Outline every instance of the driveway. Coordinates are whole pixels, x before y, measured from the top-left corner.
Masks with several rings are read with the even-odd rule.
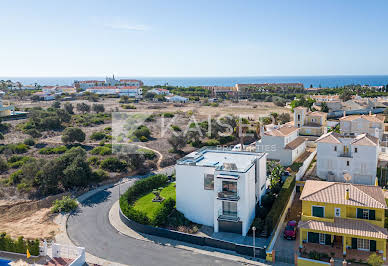
[[[114,262],[131,265],[164,265],[168,266],[173,265],[241,265],[241,264],[231,261],[172,247],[159,245],[151,242],[134,239],[120,234],[111,226],[108,217],[109,211],[113,204],[119,197],[119,186],[115,186],[101,191],[88,199],[81,205],[78,212],[70,216],[67,223],[67,230],[69,237],[76,245],[85,247],[87,252],[104,259]],[[134,183],[135,179],[120,186],[121,194]]]
[[[294,255],[298,247],[299,240],[298,239],[298,235],[300,234],[297,234],[297,239],[295,240],[288,240],[284,239],[283,234],[286,224],[287,223],[284,223],[280,232],[277,238],[274,246],[275,252],[275,262],[282,262],[294,264]]]

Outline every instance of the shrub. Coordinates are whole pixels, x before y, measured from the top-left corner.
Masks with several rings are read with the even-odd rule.
[[[18,170],[14,172],[9,176],[8,183],[14,185],[18,184],[21,181],[23,173],[21,169]]]
[[[148,140],[148,138],[144,136],[141,136],[140,139],[141,142],[147,142]]]
[[[93,180],[97,182],[100,182],[109,178],[109,177],[108,173],[101,169],[96,170],[98,171],[93,172]]]
[[[39,150],[39,153],[42,154],[48,155],[49,154],[61,154],[66,152],[67,151],[67,147],[63,145],[55,147],[46,147]]]
[[[208,140],[203,144],[206,146],[216,146],[220,145],[220,142],[218,140],[214,139],[210,139]]]
[[[275,227],[277,226],[278,220],[284,210],[292,192],[294,188],[295,184],[295,177],[293,176],[289,176],[284,183],[279,194],[265,220],[265,225],[267,232],[268,235],[270,235]]]
[[[0,131],[0,140],[3,140],[4,138],[3,132],[2,134]]]
[[[13,239],[5,233],[1,233],[0,236],[0,250],[3,251],[18,253],[22,254],[26,254],[27,249],[29,250],[30,254],[34,256],[38,256],[39,254],[39,244],[40,244],[38,239],[34,240],[26,240],[22,237],[20,237],[16,240]]]
[[[73,199],[69,196],[63,196],[62,199],[59,199],[55,200],[55,201],[52,208],[52,212],[55,213],[65,212],[66,213],[73,211],[78,207],[78,202],[74,199]]]
[[[30,160],[31,160],[31,157],[25,156],[20,156],[14,155],[8,160],[10,168],[19,168],[25,163]]]
[[[19,143],[17,144],[9,144],[1,146],[0,147],[0,153],[2,153],[6,150],[7,150],[11,153],[16,154],[21,154],[27,152],[29,148],[30,147],[23,143]]]
[[[145,158],[145,159],[149,160],[153,160],[156,156],[155,152],[151,150],[143,148],[141,148],[136,151],[138,153],[139,153],[143,154]]]
[[[40,132],[36,129],[33,128],[29,129],[23,130],[24,133],[29,135],[34,138],[40,138],[42,136]]]
[[[28,138],[24,140],[24,144],[28,145],[29,146],[34,146],[35,144],[35,142],[33,138]]]
[[[100,164],[100,160],[99,157],[95,156],[92,156],[88,158],[87,161],[90,165],[97,166]]]
[[[155,216],[152,222],[153,225],[156,226],[161,226],[166,224],[168,219],[168,217],[174,209],[176,201],[172,198],[166,199],[168,200],[163,201],[161,208],[157,209]]]
[[[219,138],[219,142],[220,144],[224,144],[229,143],[235,140],[236,137],[233,135],[229,135],[225,136],[220,136]]]
[[[96,140],[96,141],[104,139],[108,137],[109,136],[102,132],[95,132],[91,134],[90,139],[92,140]]]
[[[112,149],[110,147],[104,146],[100,146],[93,148],[90,152],[91,154],[96,155],[102,155],[100,156],[111,155],[112,153]]]
[[[130,104],[124,104],[120,106],[124,109],[136,109],[136,107],[134,105]]]
[[[177,126],[175,125],[171,125],[171,127],[173,130],[178,132],[182,130]]]
[[[85,140],[85,134],[82,130],[82,129],[74,127],[69,127],[65,129],[62,135],[62,142],[67,143],[82,142]]]
[[[170,118],[174,117],[174,114],[169,112],[165,112],[167,113],[163,113],[163,116],[166,118]]]
[[[135,130],[133,134],[136,138],[141,139],[142,135],[143,136],[148,140],[150,138],[151,132],[149,128],[144,125],[139,126],[136,130]]]
[[[121,172],[126,170],[127,166],[126,162],[118,159],[119,158],[113,157],[109,157],[102,161],[101,162],[100,167],[105,170],[107,170],[113,172]]]
[[[0,173],[3,173],[8,170],[8,165],[6,161],[2,158],[0,158]]]

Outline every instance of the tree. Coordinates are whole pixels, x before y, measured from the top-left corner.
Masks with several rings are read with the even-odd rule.
[[[329,112],[329,109],[326,103],[324,102],[322,102],[321,105],[321,111],[327,113]]]
[[[92,108],[94,112],[98,113],[102,112],[101,113],[105,111],[104,105],[102,104],[93,104]]]
[[[54,103],[53,101],[52,107],[57,109],[61,107],[61,103],[59,101],[55,101]]]
[[[367,261],[369,265],[374,266],[379,266],[383,265],[384,261],[383,261],[382,257],[374,253],[369,256]]]
[[[89,105],[85,103],[78,103],[76,107],[77,107],[77,111],[84,113],[89,112],[90,112],[90,105]]]
[[[79,128],[71,127],[69,127],[65,129],[62,135],[62,140],[65,144],[70,143],[74,143],[75,141],[82,142],[85,140],[85,133]]]
[[[283,113],[279,115],[278,120],[283,124],[290,122],[291,118],[290,119],[290,114],[288,113]]]
[[[64,105],[64,109],[67,113],[72,114],[74,114],[74,108],[72,104],[70,103],[65,103]]]
[[[85,157],[78,156],[73,159],[73,160],[70,165],[66,167],[66,168],[63,172],[62,181],[62,185],[66,188],[71,188],[77,186],[83,186],[87,184],[90,180],[92,173],[91,169],[89,165],[85,160]]]
[[[185,136],[180,135],[178,136],[173,135],[169,138],[168,139],[168,143],[172,146],[173,152],[177,152],[179,151],[186,146],[187,140]]]
[[[270,116],[273,116],[271,117],[275,120],[273,120],[274,124],[277,124],[278,116],[279,116],[278,113],[274,112],[272,112],[271,111]]]
[[[352,92],[348,89],[344,89],[340,95],[339,94],[339,98],[343,101],[347,101],[351,99],[352,97]]]

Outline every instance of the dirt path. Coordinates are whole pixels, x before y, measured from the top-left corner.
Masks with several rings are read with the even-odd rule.
[[[155,170],[160,170],[161,168],[161,166],[160,166],[163,159],[163,156],[161,152],[160,154],[160,152],[156,150],[145,146],[140,145],[136,145],[142,148],[150,150],[158,154],[157,169]]]

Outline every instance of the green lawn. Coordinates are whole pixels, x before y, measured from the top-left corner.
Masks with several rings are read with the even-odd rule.
[[[161,207],[161,203],[157,202],[152,202],[153,197],[154,199],[154,195],[152,192],[138,199],[134,204],[134,209],[144,212],[151,219],[153,219],[157,209]],[[166,200],[170,198],[172,198],[176,201],[175,183],[170,183],[169,185],[163,188],[161,192],[161,196]]]

